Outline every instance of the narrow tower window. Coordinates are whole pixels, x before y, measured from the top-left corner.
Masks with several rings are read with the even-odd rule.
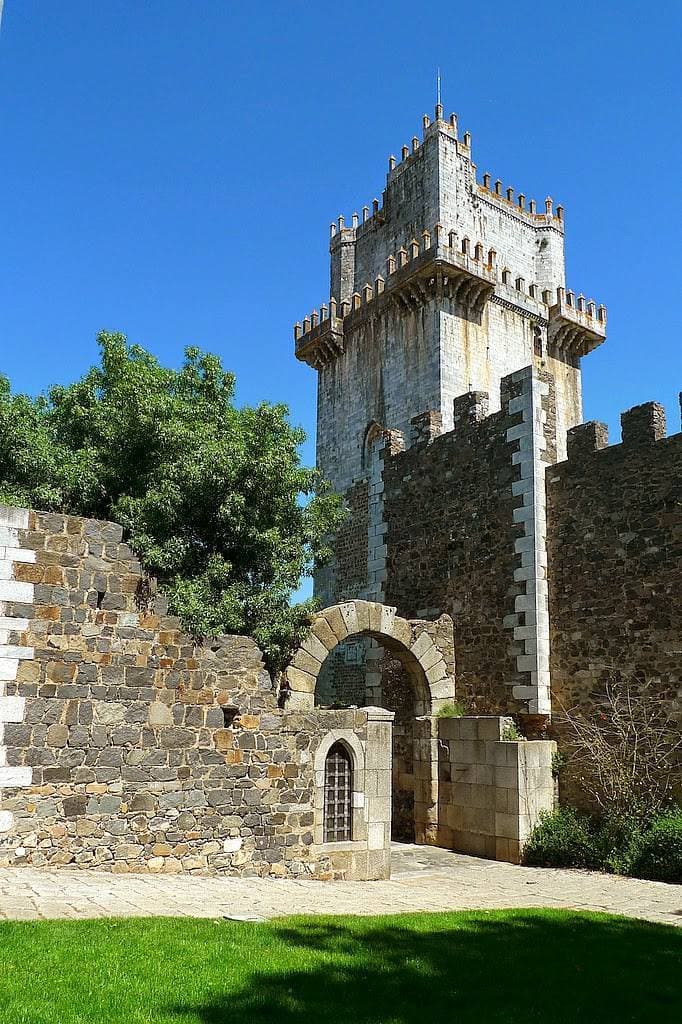
[[[352,768],[350,755],[344,744],[336,743],[330,748],[325,761],[324,829],[324,842],[342,842],[351,840],[352,794]]]

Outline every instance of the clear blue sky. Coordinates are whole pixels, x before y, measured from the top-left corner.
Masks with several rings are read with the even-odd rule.
[[[173,365],[189,343],[217,352],[238,377],[240,400],[284,400],[312,437],[305,456],[313,461],[315,374],[292,357],[291,324],[328,296],[328,223],[342,211],[348,216],[383,189],[388,156],[420,129],[422,112],[433,110],[435,67],[442,68],[444,103],[472,133],[475,163],[540,201],[549,193],[566,207],[568,284],[609,307],[609,340],[584,362],[586,417],[607,419],[616,438],[619,411],[654,397],[667,405],[671,431],[679,430],[677,392],[682,386],[679,282],[682,278],[681,216],[682,208],[679,56],[682,36],[680,3],[512,4],[334,3],[264,2],[238,5],[222,0],[6,0],[0,39],[0,94],[2,101],[0,367],[17,389],[35,392],[78,375],[96,358],[95,335],[100,328],[121,330]]]

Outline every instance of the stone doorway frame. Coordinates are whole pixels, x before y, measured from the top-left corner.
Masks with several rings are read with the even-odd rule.
[[[297,650],[285,671],[280,692],[281,703],[286,710],[312,712],[315,706],[315,691],[319,673],[328,654],[350,636],[371,637],[401,662],[410,681],[414,696],[414,810],[415,842],[420,843],[436,843],[438,834],[438,787],[439,765],[437,713],[445,704],[455,700],[454,642],[451,618],[444,616],[435,621],[405,619],[397,616],[395,608],[376,602],[354,600],[328,607],[314,615],[308,635]]]

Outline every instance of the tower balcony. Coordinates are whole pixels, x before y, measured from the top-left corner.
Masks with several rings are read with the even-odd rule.
[[[306,363],[312,367],[318,369],[330,362],[344,351],[344,323],[343,318],[332,314],[315,323],[311,322],[314,318],[307,318],[303,321],[303,325],[297,324],[294,329],[295,347],[296,358]]]
[[[598,308],[593,300],[585,300],[584,296],[579,295],[576,300],[573,291],[557,288],[557,302],[549,307],[548,342],[561,350],[578,357],[585,356],[603,343],[606,337],[606,324],[607,320],[606,307],[601,304]]]
[[[456,302],[467,316],[479,316],[486,301],[494,291],[497,279],[494,262],[486,261],[478,247],[474,255],[456,250],[451,246],[439,244],[437,228],[437,241],[432,245],[430,233],[423,232],[421,243],[414,241],[387,260],[387,277],[378,276],[372,285],[366,284],[361,292],[354,292],[350,299],[337,304],[332,298],[329,307],[323,306],[294,327],[295,351],[296,357],[316,369],[320,369],[344,351],[345,336],[367,318],[377,315],[393,303],[409,315],[434,297],[446,297]]]

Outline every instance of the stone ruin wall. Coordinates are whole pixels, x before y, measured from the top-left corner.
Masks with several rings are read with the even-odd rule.
[[[321,845],[320,781],[314,758],[330,732],[348,735],[365,759],[362,776],[387,803],[390,793],[390,764],[378,770],[377,752],[390,748],[390,722],[372,719],[371,709],[287,713],[278,707],[276,691],[253,639],[228,636],[199,645],[183,634],[160,597],[147,600],[140,564],[121,539],[121,528],[110,523],[3,508],[0,516],[0,864],[69,865],[124,871],[135,870],[319,877],[382,877],[388,870],[384,839],[372,842],[363,795],[356,796],[356,839],[351,853]]]

